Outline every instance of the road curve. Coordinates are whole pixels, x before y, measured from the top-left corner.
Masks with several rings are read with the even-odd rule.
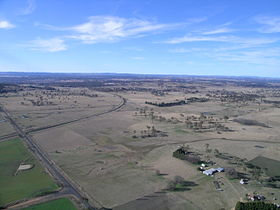
[[[115,96],[119,97],[121,100],[120,104],[119,104],[111,109],[109,110],[94,114],[84,117],[68,121],[67,121],[60,123],[43,127],[32,129],[25,131],[28,135],[28,133],[32,133],[49,129],[57,127],[62,126],[73,123],[87,119],[94,117],[100,116],[106,114],[116,111],[123,107],[126,103],[126,99],[123,97],[117,94],[112,94]]]

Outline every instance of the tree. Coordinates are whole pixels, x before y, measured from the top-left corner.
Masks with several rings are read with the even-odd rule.
[[[174,182],[177,184],[183,184],[185,182],[184,178],[183,178],[180,176],[175,176],[174,178]]]
[[[219,155],[220,153],[218,149],[214,149],[214,153],[215,155]]]
[[[230,167],[228,168],[226,168],[225,171],[226,175],[230,178],[233,179],[237,179],[238,177],[238,173],[234,168]]]
[[[229,118],[226,114],[226,116],[224,116],[224,118],[225,121],[226,123]]]
[[[159,169],[156,169],[155,174],[158,176],[162,175],[161,174]]]
[[[156,134],[156,130],[154,126],[152,126],[152,131],[151,129],[152,135],[154,135]]]
[[[148,130],[148,133],[150,133],[150,129],[151,127],[150,126],[146,126]]]
[[[208,152],[209,152],[209,146],[211,146],[207,143],[203,146],[205,146],[205,151]]]
[[[199,129],[202,129],[203,125],[203,121],[200,121],[198,124]]]
[[[167,189],[170,190],[175,190],[176,188],[176,184],[173,180],[169,180],[167,184]]]
[[[261,171],[262,173],[261,168],[257,167],[254,167],[252,171],[252,175],[254,179],[259,180],[259,179],[261,175]]]

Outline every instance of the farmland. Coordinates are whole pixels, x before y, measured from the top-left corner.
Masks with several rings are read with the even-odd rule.
[[[276,176],[280,176],[280,161],[275,160],[260,156],[259,156],[250,161],[252,164],[265,169],[268,176],[272,176],[270,177]]]
[[[0,186],[1,189],[0,194],[0,206],[4,206],[12,202],[23,199],[37,196],[54,191],[59,187],[54,183],[52,179],[40,165],[38,161],[33,157],[27,149],[24,144],[20,139],[14,139],[4,142],[0,142]],[[34,165],[32,169],[24,171],[20,171],[16,173],[18,167],[22,162]]]
[[[44,203],[31,206],[23,209],[24,210],[50,210],[48,209],[55,210],[60,210],[64,209],[71,210],[75,210],[77,209],[69,199],[65,198],[62,198],[55,200]]]
[[[278,170],[280,145],[279,138],[280,132],[279,128],[280,110],[277,104],[264,101],[263,97],[270,101],[276,101],[279,95],[278,90],[279,82],[267,82],[274,88],[248,86],[248,81],[234,78],[199,78],[191,79],[187,77],[181,80],[167,77],[153,78],[117,78],[104,76],[90,87],[90,81],[96,81],[92,78],[78,82],[70,80],[67,84],[58,80],[55,84],[41,85],[30,85],[32,79],[21,84],[22,90],[12,94],[6,92],[4,97],[0,98],[0,102],[10,114],[12,119],[21,127],[48,156],[52,162],[81,190],[92,205],[115,209],[149,209],[184,209],[187,205],[188,209],[232,209],[238,200],[246,201],[246,194],[258,193],[264,195],[267,201],[280,200]],[[216,173],[213,177],[204,175],[199,169],[201,163],[206,163],[205,169],[224,167],[226,172]],[[180,148],[184,148],[181,159],[172,155]],[[169,189],[176,177],[185,181]],[[240,179],[248,179],[248,184],[240,184]]]

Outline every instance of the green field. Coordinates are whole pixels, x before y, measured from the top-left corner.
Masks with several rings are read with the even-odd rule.
[[[77,209],[74,205],[69,199],[65,198],[61,198],[56,200],[55,200],[40,204],[28,207],[23,209],[24,210],[75,210]]]
[[[271,177],[278,176],[280,176],[280,161],[279,161],[272,159],[261,156],[259,156],[250,161],[248,162],[250,163],[266,170],[266,174]]]
[[[56,190],[58,188],[57,184],[53,182],[52,178],[48,175],[37,160],[33,156],[28,150],[20,139],[14,139],[9,141],[1,142],[0,145],[0,206],[4,206],[11,202],[13,202],[21,199],[28,198],[36,196]],[[33,164],[34,166],[32,169],[24,171],[18,172],[16,176],[15,173],[20,163],[24,161],[27,164]]]

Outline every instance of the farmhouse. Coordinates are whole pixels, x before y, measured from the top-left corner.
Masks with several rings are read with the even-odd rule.
[[[224,168],[219,167],[219,168],[216,169],[218,173],[219,172],[224,172]]]
[[[216,168],[213,168],[203,171],[203,175],[204,174],[208,176],[210,176],[216,173],[217,172],[223,172],[224,170],[224,168],[218,168],[214,169]]]
[[[203,171],[203,175],[204,174],[208,176],[210,176],[217,172],[217,170],[213,168]]]

